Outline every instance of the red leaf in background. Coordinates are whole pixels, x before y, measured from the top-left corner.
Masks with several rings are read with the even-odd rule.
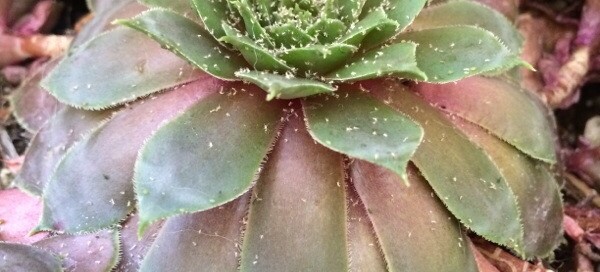
[[[5,190],[0,190],[0,241],[16,243],[30,244],[38,241],[46,237],[48,233],[40,233],[29,236],[30,231],[36,226],[40,217],[42,210],[42,203],[41,199],[30,196],[17,189],[9,189]]]

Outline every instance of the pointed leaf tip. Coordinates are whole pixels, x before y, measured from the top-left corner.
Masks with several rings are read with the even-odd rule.
[[[516,55],[520,53],[522,48],[523,38],[512,22],[507,19],[504,15],[489,7],[476,1],[460,0],[456,1],[449,1],[439,4],[432,5],[421,12],[410,26],[411,30],[416,30],[429,29],[448,26],[467,25],[480,27],[491,32],[502,41],[512,53]]]
[[[349,61],[346,65],[326,75],[324,79],[335,81],[355,81],[390,76],[398,77],[423,81],[427,80],[427,76],[418,66],[416,54],[417,47],[416,43],[404,42],[399,43],[375,49]]]
[[[556,163],[555,133],[546,117],[546,109],[537,99],[515,85],[497,78],[491,78],[480,76],[476,76],[453,83],[443,84],[419,84],[414,87],[423,99],[436,106],[470,121],[484,128],[517,148],[527,155],[542,161],[552,164]]]
[[[149,138],[139,154],[135,166],[134,180],[140,215],[141,233],[150,222],[176,215],[207,210],[224,204],[238,197],[249,189],[265,157],[276,137],[283,111],[281,103],[264,101],[259,94],[259,90],[240,85],[225,86],[225,94],[218,93],[212,94],[183,112],[180,116],[166,123]]]
[[[166,122],[174,118],[199,101],[219,91],[224,82],[209,77],[159,93],[152,99],[147,99],[134,103],[118,112],[100,127],[73,145],[54,170],[53,175],[44,190],[44,220],[41,226],[69,232],[88,232],[113,226],[119,222],[134,209],[135,202],[132,182],[135,162],[140,150],[150,135]]]
[[[207,73],[224,80],[235,80],[234,72],[238,70],[247,67],[247,63],[241,58],[220,44],[210,36],[210,34],[194,21],[168,10],[158,9],[154,9],[145,12],[129,20],[119,20],[118,23],[139,31],[148,35],[166,49],[185,59]]]
[[[342,92],[338,91],[338,97],[324,96],[310,98],[302,103],[305,112],[307,125],[310,133],[316,141],[333,150],[383,166],[392,170],[402,177],[406,177],[406,166],[409,160],[415,152],[423,137],[423,130],[419,125],[401,113],[388,106],[384,103],[359,90],[346,89]],[[407,182],[406,178],[402,179]]]
[[[291,116],[282,131],[280,139],[275,146],[267,161],[254,189],[247,224],[245,229],[240,264],[240,271],[348,271],[348,249],[346,243],[346,199],[344,189],[344,172],[343,156],[315,143],[306,130],[302,117]]]
[[[267,100],[278,99],[291,99],[304,97],[324,93],[330,93],[335,91],[334,87],[330,85],[314,80],[279,75],[266,72],[252,71],[238,71],[235,75],[244,80],[255,84],[268,93]]]
[[[58,65],[42,82],[42,86],[60,101],[74,107],[95,110],[104,109],[135,100],[140,97],[199,78],[205,75],[178,57],[164,50],[156,43],[149,39],[146,35],[130,29],[120,27],[103,34],[82,45],[70,55],[62,60]],[[118,61],[97,61],[101,59],[109,59],[118,55]],[[115,76],[115,71],[119,71],[119,76]]]
[[[390,82],[386,83],[373,82],[370,88],[379,92],[372,92],[379,98],[388,102],[391,106],[407,115],[421,124],[425,132],[425,137],[411,160],[419,169],[441,200],[448,208],[464,225],[485,238],[500,244],[509,245],[514,245],[523,235],[516,198],[505,181],[499,169],[485,152],[454,127],[438,109],[434,108],[416,94],[397,83]]]
[[[484,73],[496,73],[505,71],[521,63],[519,56],[512,52],[492,33],[482,28],[471,26],[447,26],[431,29],[426,29],[404,33],[398,36],[397,40],[417,42],[416,57],[417,65],[427,76],[427,82],[442,83],[455,81],[467,77]]]

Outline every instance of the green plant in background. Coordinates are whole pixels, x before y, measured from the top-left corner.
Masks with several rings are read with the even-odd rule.
[[[84,31],[70,52],[44,80],[43,86],[66,107],[44,125],[33,140],[17,184],[24,190],[43,197],[44,209],[37,231],[88,233],[116,226],[132,213],[139,215],[139,235],[166,219],[140,267],[145,271],[234,271],[477,271],[477,267],[465,233],[465,228],[526,258],[549,256],[561,237],[562,207],[553,166],[556,162],[553,132],[544,108],[536,100],[499,75],[524,63],[519,59],[521,39],[509,20],[494,10],[470,1],[452,1],[426,7],[426,0],[301,0],[297,1],[225,0],[167,1],[144,0],[149,9],[132,18],[117,20],[121,26],[96,36]],[[125,1],[115,8],[107,4],[87,29],[100,29],[109,18],[125,18],[142,10],[138,4]],[[91,3],[100,11],[102,0]]]

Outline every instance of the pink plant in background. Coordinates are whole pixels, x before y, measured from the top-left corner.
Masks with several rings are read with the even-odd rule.
[[[7,0],[0,3],[0,69],[2,69],[2,73],[10,82],[17,83],[27,74],[27,70],[20,66],[10,66],[28,59],[55,57],[61,55],[70,43],[71,38],[66,36],[48,35],[42,33],[48,33],[55,24],[62,9],[62,5],[58,2],[50,0],[35,1],[29,0]]]

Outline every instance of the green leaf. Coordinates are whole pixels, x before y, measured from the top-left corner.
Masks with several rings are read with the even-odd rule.
[[[256,69],[261,70],[277,71],[284,72],[292,69],[282,60],[277,57],[267,49],[262,47],[246,36],[244,36],[236,30],[224,22],[223,28],[227,34],[219,40],[230,44],[238,50],[239,50],[249,64]]]
[[[284,45],[289,45],[301,47],[305,46],[312,42],[313,42],[313,38],[293,23],[286,23],[279,25],[271,26],[268,28],[271,38],[275,43],[277,47],[281,47]]]
[[[519,221],[523,229],[523,235],[512,248],[523,257],[529,259],[549,256],[562,240],[562,223],[563,216],[561,196],[557,181],[549,166],[544,163],[534,160],[522,154],[516,149],[505,142],[491,135],[484,130],[459,118],[453,118],[453,123],[465,133],[474,142],[483,148],[496,164],[512,193],[516,196],[520,216]]]
[[[222,27],[222,23],[230,17],[230,13],[227,0],[191,0],[205,28],[215,39],[219,39],[225,36],[225,32]]]
[[[64,234],[51,237],[34,243],[33,246],[46,250],[58,256],[63,257],[63,266],[68,271],[113,271],[119,260],[120,251],[119,238],[119,233],[115,230],[106,230],[96,233],[81,235],[66,235]]]
[[[520,54],[523,40],[517,29],[514,26],[504,15],[486,6],[473,1],[468,1],[460,0],[458,1],[452,1],[429,7],[421,12],[415,20],[409,27],[413,30],[419,30],[458,25],[468,25],[480,27],[495,34],[512,53]]]
[[[238,197],[249,189],[258,171],[278,132],[282,111],[280,103],[272,102],[268,103],[254,90],[243,92],[244,86],[229,86],[227,92],[234,88],[238,95],[214,94],[193,106],[178,117],[160,128],[146,143],[137,160],[135,170],[136,195],[139,201],[140,223],[140,234],[146,226],[156,220],[180,214],[201,211],[217,207]]]
[[[523,152],[537,159],[550,163],[556,163],[555,136],[553,130],[545,115],[546,109],[542,107],[520,88],[502,80],[482,77],[472,77],[457,82],[442,85],[436,84],[417,84],[416,89],[423,98],[433,104],[481,126],[517,148]]]
[[[340,154],[333,152],[314,142],[308,134],[301,117],[291,117],[262,172],[254,190],[244,236],[240,266],[240,271],[348,271],[348,261],[346,242],[346,201],[344,189],[344,171],[343,158]]]
[[[369,15],[375,9],[380,7],[384,7],[388,18],[392,19],[398,23],[398,33],[404,30],[408,26],[412,23],[415,18],[421,11],[427,2],[427,0],[367,0],[364,6],[363,11],[360,17],[361,19]]]
[[[157,96],[148,98],[121,110],[102,126],[74,145],[66,154],[56,168],[52,178],[44,189],[43,197],[44,203],[43,215],[38,230],[61,230],[69,233],[80,232],[88,232],[109,227],[119,222],[134,209],[133,172],[137,155],[148,137],[162,125],[201,100],[221,89],[223,82],[208,76],[206,78],[162,93]]]
[[[418,44],[416,55],[418,66],[427,76],[429,82],[444,83],[458,80],[470,76],[486,72],[510,68],[522,62],[519,58],[512,53],[489,31],[474,26],[450,26],[404,33],[398,36],[398,40],[405,40],[412,41]]]
[[[234,72],[247,66],[244,60],[237,55],[221,45],[215,40],[199,25],[195,22],[187,18],[181,16],[171,11],[160,9],[155,9],[143,13],[129,20],[120,20],[119,23],[127,26],[146,34],[159,43],[165,48],[170,51],[185,59],[204,71],[218,78],[228,80],[235,80]]]
[[[315,23],[307,28],[307,32],[310,36],[315,37],[322,44],[326,44],[331,43],[335,41],[344,34],[347,28],[345,24],[341,21],[336,19],[328,18],[319,18]]]
[[[250,0],[252,1],[255,8],[256,8],[259,19],[264,25],[271,25],[273,17],[272,14],[275,11],[276,5],[272,4],[272,0]]]
[[[456,221],[437,198],[433,197],[433,191],[419,174],[417,169],[413,167],[408,168],[410,187],[398,186],[399,177],[390,171],[366,162],[356,160],[350,166],[350,176],[358,194],[362,200],[366,209],[366,214],[372,221],[374,233],[378,238],[382,254],[388,265],[389,271],[478,271],[474,258],[466,243],[467,238]]]
[[[173,54],[166,52],[144,34],[125,28],[119,28],[106,33],[83,45],[60,63],[42,82],[42,86],[62,102],[75,107],[89,109],[103,109],[134,100],[155,92],[199,78],[202,74]],[[119,61],[106,61],[115,57],[119,55]],[[118,70],[118,77],[114,72]]]
[[[344,24],[349,25],[355,22],[358,18],[361,13],[364,4],[366,0],[356,0],[352,1],[342,0],[329,0],[330,4],[327,6],[326,13],[336,16],[332,18],[337,18],[344,22]]]
[[[242,79],[257,85],[268,93],[267,100],[271,100],[275,98],[280,99],[291,99],[304,97],[322,93],[330,93],[336,91],[333,86],[315,80],[291,77],[263,72],[253,71],[241,71],[235,74]]]
[[[383,9],[379,8],[372,11],[364,18],[352,26],[347,33],[338,40],[339,43],[344,43],[359,47],[367,35],[376,32],[381,33],[385,33],[383,40],[380,39],[380,42],[384,41],[396,34],[396,28],[398,27],[398,23],[394,20],[388,19],[386,14]],[[367,40],[366,43],[373,43]],[[390,33],[389,29],[393,30]]]
[[[4,256],[0,260],[0,267],[5,271],[17,271],[54,272],[58,272],[63,271],[59,258],[42,249],[30,246],[18,244],[12,244],[0,242],[0,256]]]
[[[273,41],[271,41],[270,37],[260,23],[258,19],[248,3],[248,0],[235,0],[229,2],[236,8],[243,19],[245,26],[246,32],[252,40],[262,45],[269,47],[273,47],[274,45]]]
[[[168,219],[161,229],[141,265],[140,272],[152,272],[171,271],[175,268],[179,271],[198,271],[200,267],[202,271],[237,271],[239,264],[239,255],[244,218],[247,214],[249,201],[249,195],[247,194],[242,197],[213,209],[197,213],[178,216]]]
[[[379,98],[385,100],[392,106],[420,123],[425,132],[425,137],[412,159],[438,196],[455,216],[468,228],[487,239],[496,243],[513,247],[523,234],[519,218],[519,210],[516,198],[509,188],[500,171],[485,152],[474,144],[451,123],[436,109],[400,84],[390,82],[382,84],[373,82],[371,86],[363,86],[367,89],[375,91]]]
[[[408,118],[404,115],[383,103],[358,90],[346,90],[342,92],[338,91],[339,97],[323,96],[308,99],[303,104],[309,131],[316,141],[331,149],[349,156],[369,161],[388,168],[404,178],[406,177],[406,166],[409,160],[419,145],[423,137],[423,132],[419,125]]]
[[[413,43],[399,43],[375,49],[361,56],[355,58],[341,68],[332,72],[325,77],[326,80],[341,81],[353,81],[390,76],[420,80],[426,80],[427,76],[417,66],[415,54],[417,49],[417,45]]]
[[[357,48],[350,45],[333,43],[335,44],[321,45],[311,45],[300,48],[295,48],[286,50],[278,54],[278,57],[285,61],[288,65],[299,69],[300,72],[323,74],[328,72],[342,65],[353,55]]]
[[[40,196],[44,188],[51,178],[57,166],[69,148],[99,127],[111,115],[111,111],[87,111],[66,107],[60,111],[39,130],[32,140],[27,150],[23,164],[19,173],[14,182],[20,188],[30,193]]]

